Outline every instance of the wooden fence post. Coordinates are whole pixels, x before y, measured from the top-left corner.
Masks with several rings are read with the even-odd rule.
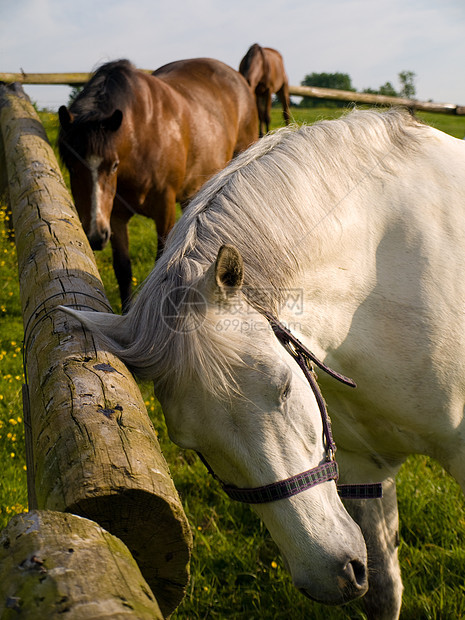
[[[126,543],[155,595],[164,615],[169,615],[182,600],[188,579],[192,539],[190,529],[136,383],[121,361],[107,352],[95,336],[85,331],[69,316],[56,308],[60,304],[84,309],[110,310],[93,256],[41,123],[30,102],[19,87],[0,89],[0,124],[7,169],[8,192],[13,218],[19,267],[20,292],[24,325],[24,354],[27,385],[25,396],[29,404],[27,434],[29,458],[27,464],[34,488],[29,496],[38,508],[73,513],[93,520]]]
[[[60,620],[64,618],[71,620],[161,620],[163,616],[154,597],[129,551],[122,541],[107,532],[94,522],[71,514],[48,511],[34,511],[14,516],[0,535],[0,619],[7,620],[18,618],[24,620]]]

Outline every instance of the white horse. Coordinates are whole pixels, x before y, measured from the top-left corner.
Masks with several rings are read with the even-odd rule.
[[[173,440],[181,446],[201,452],[218,477],[230,485],[253,487],[275,482],[322,463],[325,454],[320,415],[309,386],[297,364],[274,335],[262,313],[263,309],[277,316],[317,355],[358,382],[355,390],[321,374],[320,383],[331,414],[342,483],[383,482],[383,499],[346,500],[346,507],[363,532],[368,551],[369,589],[365,597],[367,612],[373,618],[398,618],[402,589],[397,553],[398,525],[395,476],[408,454],[421,453],[434,457],[465,488],[463,413],[465,397],[465,144],[398,111],[356,111],[339,120],[283,129],[260,140],[203,187],[175,228],[163,254],[126,316],[73,312],[87,327],[101,332],[110,348],[140,375],[152,378]],[[365,550],[360,531],[344,511],[332,480],[287,499],[255,506],[281,550],[297,587],[318,601],[336,604],[366,593]]]

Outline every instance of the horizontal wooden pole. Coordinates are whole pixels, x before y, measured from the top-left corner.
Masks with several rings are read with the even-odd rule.
[[[391,106],[402,106],[417,110],[453,114],[465,114],[465,108],[454,104],[446,103],[425,102],[411,99],[396,97],[392,97],[381,95],[315,87],[301,86],[290,86],[290,94],[293,95],[321,99],[326,99],[374,105]]]
[[[415,110],[460,115],[465,115],[465,106],[448,103],[427,102],[399,97],[392,97],[381,95],[315,87],[301,86],[289,86],[290,95],[309,97],[319,99],[326,99],[386,106],[404,106]],[[18,82],[25,84],[45,84],[84,85],[92,75],[91,73],[25,73],[0,73],[0,80],[7,83]],[[153,70],[141,69],[148,74]]]
[[[11,83],[18,82],[22,84],[41,85],[83,85],[89,80],[93,73],[27,73],[21,72],[19,73],[0,73],[0,82]],[[151,73],[153,70],[141,70],[147,73]]]
[[[0,81],[11,83],[18,82],[23,84],[46,85],[81,85],[86,83],[92,75],[88,73],[28,73],[0,73]]]

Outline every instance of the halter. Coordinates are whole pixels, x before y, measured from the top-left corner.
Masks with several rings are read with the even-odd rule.
[[[256,504],[267,503],[291,497],[322,483],[332,480],[338,481],[338,468],[335,458],[336,446],[332,436],[330,420],[325,403],[314,376],[312,365],[314,363],[332,377],[351,387],[356,387],[355,381],[331,369],[322,362],[291,333],[287,328],[268,312],[262,311],[273,330],[274,334],[287,351],[296,361],[310,385],[317,401],[322,421],[326,455],[325,462],[315,467],[283,480],[259,487],[251,488],[239,488],[223,483],[214,473],[200,453],[199,456],[209,471],[220,484],[225,492],[231,499],[245,503]],[[338,484],[337,489],[340,497],[347,499],[370,499],[382,497],[382,483],[365,483],[363,484]]]

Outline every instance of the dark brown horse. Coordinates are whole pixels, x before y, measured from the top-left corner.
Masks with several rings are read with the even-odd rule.
[[[192,59],[169,63],[151,74],[138,70],[128,60],[119,60],[102,65],[68,109],[64,105],[59,109],[60,131],[58,144],[61,156],[69,170],[73,197],[86,234],[94,251],[101,249],[111,240],[114,270],[118,281],[123,309],[127,309],[130,297],[132,275],[129,255],[128,222],[135,212],[155,220],[158,237],[157,258],[163,249],[165,238],[174,224],[176,201],[184,206],[209,177],[224,167],[233,156],[247,147],[258,138],[257,113],[253,96],[245,79],[234,69],[214,59]]]
[[[270,48],[263,48],[257,44],[253,44],[246,53],[239,66],[239,72],[245,77],[255,94],[260,126],[260,136],[264,135],[263,126],[269,132],[270,117],[272,94],[276,93],[283,107],[283,115],[286,125],[289,124],[290,114],[289,110],[290,102],[288,81],[282,56],[277,50]]]

